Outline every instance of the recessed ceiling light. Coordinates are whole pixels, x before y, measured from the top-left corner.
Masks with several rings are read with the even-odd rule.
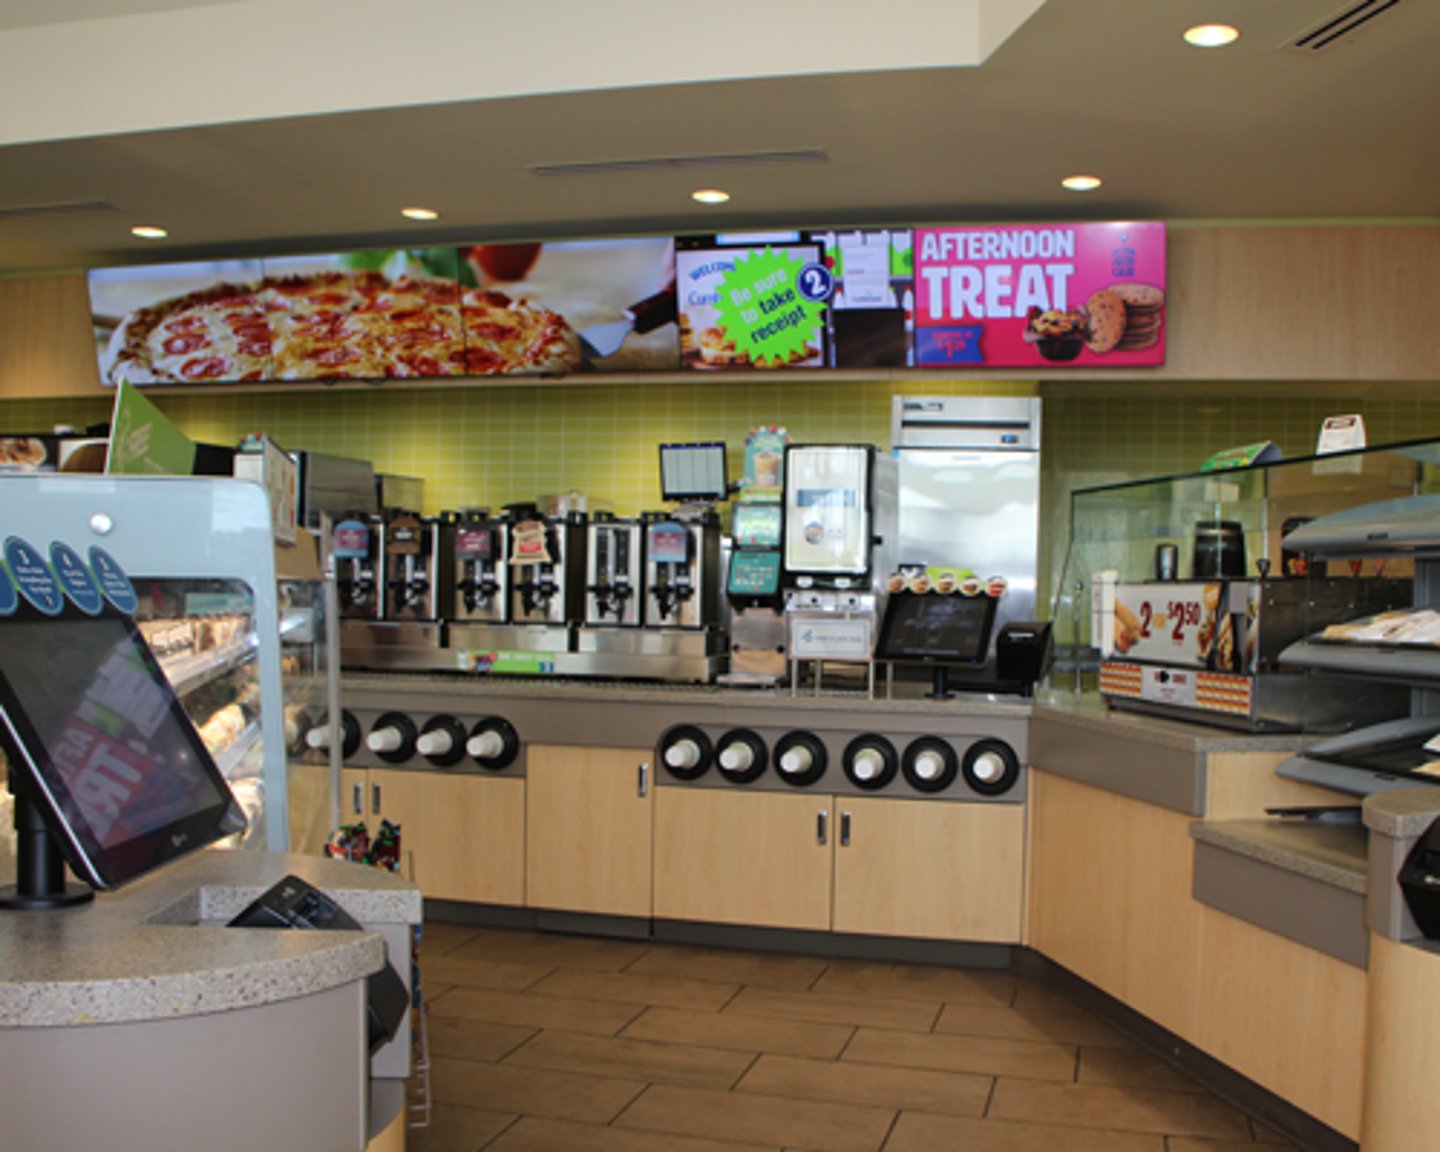
[[[1070,191],[1081,192],[1093,191],[1102,185],[1102,179],[1092,175],[1073,175],[1065,178],[1061,181],[1062,186]]]
[[[416,221],[432,221],[438,219],[440,215],[437,211],[422,207],[406,207],[401,210],[401,214],[408,219]]]
[[[1200,24],[1187,29],[1183,34],[1184,40],[1192,46],[1207,48],[1222,47],[1235,42],[1240,36],[1239,30],[1232,25],[1216,23],[1212,24]]]
[[[721,204],[730,200],[730,194],[724,190],[712,188],[702,188],[691,193],[692,199],[702,204]]]
[[[133,235],[139,238],[148,239],[160,239],[168,236],[168,230],[159,227],[139,225],[131,228],[130,230]]]

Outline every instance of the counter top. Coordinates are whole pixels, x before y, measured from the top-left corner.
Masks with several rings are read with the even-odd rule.
[[[369,867],[316,857],[211,848],[184,859],[118,891],[98,894],[90,904],[55,911],[0,911],[0,1028],[67,1027],[198,1016],[297,998],[362,979],[382,966],[386,956],[383,938],[375,932],[293,931],[224,928],[224,923],[282,877],[292,873],[322,889],[362,923],[420,923],[423,913],[420,891],[403,878]]]
[[[497,676],[469,676],[433,673],[370,673],[346,671],[342,677],[347,690],[424,690],[440,694],[457,692],[520,700],[540,697],[544,700],[649,705],[699,704],[721,707],[746,707],[761,711],[803,708],[822,713],[846,713],[872,709],[890,714],[952,715],[958,712],[976,716],[1029,717],[1034,704],[1029,698],[957,691],[951,700],[927,700],[919,684],[897,685],[897,696],[886,696],[883,681],[878,681],[873,699],[863,690],[827,688],[817,693],[804,687],[792,694],[788,685],[769,687],[742,687],[712,684],[675,684],[577,680],[558,678]]]
[[[1254,819],[1225,821],[1195,821],[1189,827],[1194,840],[1363,896],[1366,890],[1367,870],[1367,832],[1362,824],[1333,824],[1316,821],[1277,819]]]
[[[1145,740],[1149,743],[1189,753],[1204,754],[1232,752],[1290,752],[1303,747],[1301,734],[1261,734],[1218,727],[1200,722],[1187,722],[1139,712],[1110,709],[1093,693],[1077,699],[1072,695],[1053,693],[1038,700],[1034,706],[1034,719],[1091,733]]]
[[[1440,815],[1440,788],[1423,786],[1413,789],[1403,789],[1376,793],[1366,798],[1363,805],[1363,814],[1366,827],[1378,833],[1396,839],[1413,839],[1423,834]]]

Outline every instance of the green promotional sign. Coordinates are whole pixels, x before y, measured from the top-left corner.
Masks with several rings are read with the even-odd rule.
[[[737,257],[734,269],[726,273],[720,284],[717,303],[720,324],[737,351],[747,353],[752,363],[788,364],[807,357],[812,343],[819,343],[823,325],[830,277],[819,269],[822,292],[808,281],[817,278],[817,270],[796,255],[767,248]]]
[[[123,380],[119,384],[112,416],[112,431],[106,465],[107,474],[156,475],[191,475],[194,466],[195,444],[134,386]]]

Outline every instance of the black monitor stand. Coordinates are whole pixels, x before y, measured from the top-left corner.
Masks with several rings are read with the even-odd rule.
[[[67,885],[65,861],[60,847],[49,830],[39,810],[11,771],[8,787],[14,798],[14,821],[17,845],[16,872],[17,884],[0,887],[0,909],[43,910],[76,906],[94,900],[94,891],[86,885]]]
[[[955,694],[949,690],[948,677],[948,666],[944,664],[936,664],[933,669],[932,684],[932,691],[926,694],[926,698],[941,700],[954,698]]]

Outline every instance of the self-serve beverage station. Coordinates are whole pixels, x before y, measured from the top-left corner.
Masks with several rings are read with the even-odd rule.
[[[730,613],[730,667],[720,682],[735,685],[768,686],[783,681],[787,668],[787,643],[782,578],[784,453],[790,438],[784,428],[768,426],[753,430],[746,439],[744,472],[736,501],[732,505],[730,543],[726,590]]]

